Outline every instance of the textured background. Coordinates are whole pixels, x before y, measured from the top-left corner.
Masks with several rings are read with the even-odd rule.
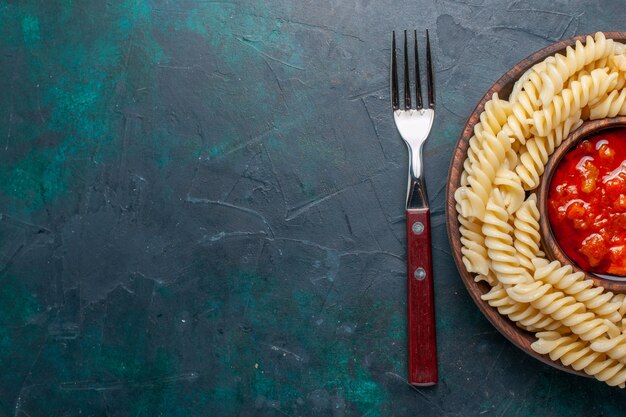
[[[466,294],[451,257],[445,229],[444,200],[449,159],[461,127],[480,96],[509,67],[538,48],[575,34],[625,28],[626,12],[619,2],[575,1],[472,1],[400,2],[391,0],[247,1],[128,0],[4,1],[0,10],[0,416],[323,416],[612,415],[624,408],[624,391],[553,370],[520,352],[490,327]],[[391,122],[388,93],[389,36],[392,29],[431,28],[440,97],[435,126],[424,154],[432,207],[440,382],[434,389],[414,390],[406,384],[405,356],[404,199],[407,153]]]

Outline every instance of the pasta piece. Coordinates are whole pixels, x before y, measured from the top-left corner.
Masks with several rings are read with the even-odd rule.
[[[490,200],[487,205],[482,231],[485,237],[484,243],[487,248],[487,252],[488,256],[491,261],[491,268],[494,272],[498,281],[507,286],[531,282],[534,280],[526,269],[520,266],[516,250],[513,244],[513,228],[508,222],[509,215],[504,206],[503,198],[501,193],[498,189],[494,189]]]
[[[610,357],[621,362],[626,362],[626,334],[620,333],[619,335],[614,337],[610,338],[605,337],[594,340],[591,344],[591,349],[597,352],[606,353]]]
[[[507,153],[511,148],[511,142],[508,136],[501,132],[496,136],[484,131],[483,151],[478,155],[479,161],[478,166],[474,167],[472,174],[467,177],[468,186],[458,188],[455,197],[461,208],[463,217],[475,217],[479,219],[483,218],[486,204],[492,189],[497,170],[506,158]]]
[[[615,73],[608,74],[606,70],[596,69],[588,76],[582,77],[580,81],[572,83],[571,87],[562,91],[560,95],[555,96],[551,104],[545,109],[538,111],[534,111],[531,98],[526,89],[519,94],[518,101],[513,104],[512,114],[508,118],[500,133],[496,136],[484,132],[483,152],[477,156],[479,162],[471,167],[472,172],[467,177],[468,186],[460,188],[456,197],[464,211],[462,215],[466,217],[474,216],[481,219],[484,214],[484,208],[492,187],[497,167],[501,165],[505,156],[511,148],[511,134],[523,144],[528,136],[531,122],[535,133],[541,136],[548,136],[555,127],[563,123],[571,126],[572,122],[567,123],[569,119],[589,103],[590,99],[602,96],[615,85],[617,78]],[[537,156],[543,159],[548,156]]]
[[[494,93],[491,100],[486,103],[484,111],[480,114],[480,122],[475,125],[474,130],[475,136],[480,140],[482,140],[482,133],[486,131],[494,135],[498,134],[502,127],[506,122],[508,117],[512,111],[511,105],[508,101],[500,99],[498,94]]]
[[[532,82],[528,81],[523,91],[519,94],[501,131],[496,134],[483,130],[482,152],[478,154],[474,153],[475,161],[470,161],[464,169],[469,173],[464,179],[468,185],[459,188],[455,197],[463,210],[461,214],[465,217],[475,217],[482,219],[485,209],[485,205],[491,191],[497,170],[503,162],[506,156],[512,148],[512,142],[516,139],[523,144],[530,133],[531,118],[538,103],[538,91],[532,86]]]
[[[497,283],[496,279],[495,278],[492,274],[482,275],[483,274],[479,274],[475,276],[474,281],[478,283],[479,282],[485,282],[492,287],[496,285]]]
[[[504,206],[509,214],[515,213],[523,203],[525,198],[525,191],[523,187],[519,176],[513,171],[509,167],[508,161],[505,162],[498,171],[494,180],[494,185],[498,187],[497,189],[502,193]]]
[[[617,80],[617,74],[613,73],[609,74],[605,69],[594,69],[589,76],[584,76],[578,81],[572,83],[571,87],[563,90],[560,94],[555,96],[551,103],[543,109],[535,112],[532,116],[533,124],[532,134],[542,136],[547,136],[557,126],[565,121],[588,104],[593,99],[600,97],[604,95],[615,87]]]
[[[544,314],[529,304],[516,302],[510,298],[502,283],[498,283],[487,293],[480,297],[492,307],[496,308],[500,314],[506,316],[512,321],[530,331],[554,330],[560,328],[561,324],[550,317]]]
[[[485,203],[490,191],[490,185],[495,178],[496,171],[505,156],[510,159],[515,153],[510,152],[511,148],[510,140],[502,135],[502,128],[512,111],[510,104],[505,100],[501,100],[495,93],[485,105],[485,110],[480,117],[481,121],[474,127],[474,135],[470,139],[466,158],[463,164],[463,173],[461,177],[462,187],[457,190],[456,199],[460,206],[464,217],[475,217],[482,218]],[[482,197],[485,201],[481,202]]]
[[[535,64],[529,69],[516,81],[514,85],[511,93],[509,96],[509,101],[512,102],[517,101],[517,97],[522,90],[526,82],[530,80],[531,77],[535,77],[533,83],[536,84],[542,81],[538,74],[545,70],[546,67],[549,63],[554,62],[555,58],[554,56],[549,56],[545,60]]]
[[[626,45],[620,42],[616,41],[614,41],[614,54],[617,55],[622,55],[622,54],[626,53]]]
[[[545,165],[549,157],[554,151],[569,134],[572,131],[578,128],[582,124],[580,108],[577,111],[553,130],[545,137],[541,137],[537,136],[527,141],[525,149],[519,157],[520,163],[515,169],[523,185],[526,190],[533,190],[540,184],[540,176],[543,174]]]
[[[539,73],[542,81],[542,88],[540,96],[541,102],[543,106],[547,106],[553,99],[555,95],[561,92],[567,80],[586,66],[591,65],[597,65],[596,61],[605,59],[614,52],[613,40],[605,38],[603,32],[597,32],[594,38],[588,36],[584,45],[578,40],[574,48],[567,46],[565,55],[560,54],[556,54],[553,61],[545,66],[545,69]],[[599,65],[603,66],[604,62]]]
[[[593,120],[610,117],[615,117],[619,115],[626,115],[626,89],[622,89],[621,91],[615,90],[610,93],[590,107],[590,119]]]
[[[463,262],[468,271],[482,275],[487,275],[489,271],[489,262],[487,259],[487,251],[484,245],[484,237],[481,233],[482,225],[478,220],[472,220],[459,216],[461,240],[462,247],[461,251],[463,256]]]
[[[538,340],[531,344],[532,349],[541,354],[546,354],[554,361],[560,360],[564,365],[569,366],[578,371],[582,370],[589,375],[612,386],[619,386],[624,389],[626,378],[626,366],[618,361],[608,358],[604,354],[594,351],[585,343],[573,335],[562,336],[560,333],[554,331],[537,333]]]
[[[622,54],[618,55],[616,55],[612,56],[610,61],[611,63],[615,68],[616,69],[620,71],[626,71],[626,55]]]
[[[582,370],[602,355],[601,353],[593,351],[590,347],[583,342],[574,335],[563,336],[559,333],[554,331],[536,333],[538,340],[531,344],[531,348],[538,353],[543,354],[548,354],[553,361],[560,360],[564,365],[569,366],[576,370]]]
[[[480,116],[480,121],[474,127],[474,135],[470,138],[467,153],[467,157],[464,163],[464,173],[469,176],[472,172],[472,165],[476,165],[478,161],[477,155],[482,151],[483,132],[487,132],[493,135],[497,135],[511,113],[511,105],[505,100],[501,100],[496,92],[494,93],[491,100],[487,101],[483,111]]]
[[[536,204],[536,194],[531,194],[528,198],[515,213],[514,218],[514,246],[517,251],[517,255],[520,265],[527,269],[529,272],[534,273],[535,267],[531,260],[544,255],[540,248],[539,220],[540,214]]]
[[[502,129],[509,137],[514,138],[523,144],[529,136],[533,113],[541,106],[539,98],[540,83],[533,81],[533,75],[524,85],[523,89],[512,104],[512,113],[508,116],[506,125]]]
[[[529,284],[519,284],[511,288],[507,291],[510,297],[514,300],[520,302],[529,303],[543,313],[559,321],[564,325],[570,328],[573,333],[578,335],[583,340],[589,341],[608,333],[609,329],[608,321],[598,317],[592,312],[587,311],[584,304],[576,301],[574,297],[565,295],[563,292],[554,290],[552,285],[538,281]]]
[[[578,302],[582,302],[588,310],[592,311],[599,316],[615,323],[621,321],[622,317],[618,311],[621,306],[621,303],[611,302],[614,293],[608,292],[604,292],[604,288],[600,287],[595,287],[593,281],[589,279],[585,279],[585,274],[581,272],[573,272],[570,265],[561,266],[558,261],[549,262],[548,260],[537,258],[532,261],[536,269],[534,275],[535,279],[551,284],[555,288],[564,292],[565,294],[573,296]]]
[[[617,294],[612,298],[611,302],[620,304],[620,308],[618,310],[619,314],[623,317],[626,312],[626,294]]]

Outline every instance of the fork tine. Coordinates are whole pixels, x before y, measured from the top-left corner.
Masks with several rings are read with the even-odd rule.
[[[407,39],[407,32],[408,31],[404,30],[404,87],[405,109],[408,110],[411,108],[411,101],[410,80],[409,65],[408,60],[409,60],[408,56]]]
[[[420,111],[423,107],[421,91],[421,85],[419,65],[418,52],[417,32],[418,31],[414,30],[414,46],[415,68],[416,90],[416,109]]]
[[[396,45],[395,30],[392,33],[392,43],[391,66],[390,70],[391,74],[391,89],[392,103],[392,107],[394,111],[399,109],[399,102],[398,79],[397,69],[396,50]]]
[[[427,28],[426,33],[426,39],[427,45],[426,45],[427,75],[428,89],[429,107],[434,110],[435,107],[435,91],[433,75],[433,67],[431,55],[431,51],[429,39],[429,33]]]

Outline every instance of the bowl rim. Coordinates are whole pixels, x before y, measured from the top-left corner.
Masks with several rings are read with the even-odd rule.
[[[584,41],[588,35],[593,37],[594,33],[575,36],[565,40],[558,41],[535,52],[520,61],[499,78],[484,94],[470,114],[462,130],[453,152],[447,179],[446,196],[446,218],[448,238],[450,243],[452,255],[457,267],[461,279],[474,302],[487,319],[504,337],[520,349],[544,363],[553,367],[576,375],[587,376],[586,374],[552,360],[546,355],[539,354],[531,349],[530,345],[535,339],[534,335],[518,327],[506,317],[500,315],[498,311],[479,297],[488,291],[489,285],[483,282],[476,283],[473,279],[473,275],[467,271],[463,263],[460,248],[460,234],[454,195],[460,184],[463,162],[466,158],[469,141],[473,133],[473,127],[477,123],[486,103],[495,92],[504,97],[508,97],[516,80],[527,70],[537,63],[552,55],[562,51],[568,46],[572,46],[578,41]],[[603,32],[607,38],[626,42],[626,32]]]

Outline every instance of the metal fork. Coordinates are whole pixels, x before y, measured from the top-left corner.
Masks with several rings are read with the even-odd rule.
[[[391,72],[391,95],[393,114],[396,127],[406,144],[409,152],[409,175],[406,204],[407,262],[408,296],[408,380],[410,384],[418,386],[434,385],[437,381],[436,337],[435,330],[431,240],[430,231],[430,212],[423,173],[422,152],[423,145],[428,137],[434,120],[435,94],[431,53],[428,30],[426,30],[426,60],[428,105],[424,106],[421,88],[417,36],[417,31],[414,31],[415,107],[412,107],[411,87],[407,33],[405,29],[404,34],[404,105],[401,109],[396,54],[395,30],[392,36]]]

